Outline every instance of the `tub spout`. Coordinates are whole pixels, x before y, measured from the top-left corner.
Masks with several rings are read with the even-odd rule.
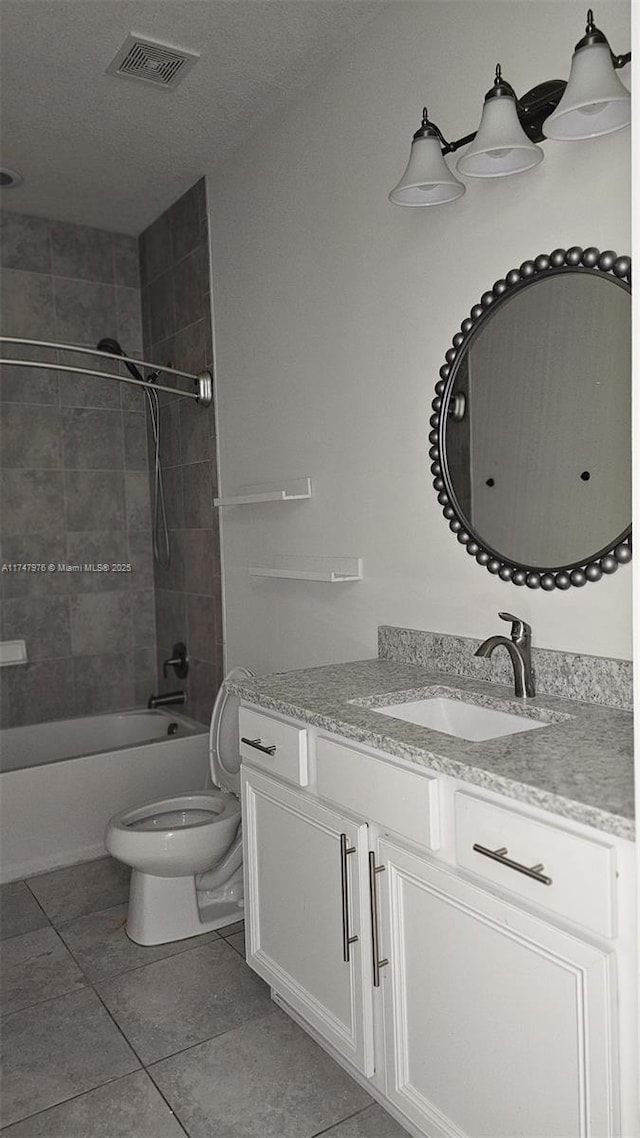
[[[149,709],[155,709],[159,707],[182,704],[186,704],[187,696],[184,691],[175,691],[167,693],[155,695],[151,694],[147,705]]]

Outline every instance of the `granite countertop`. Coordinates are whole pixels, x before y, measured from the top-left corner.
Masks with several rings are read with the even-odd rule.
[[[515,698],[510,687],[387,660],[374,659],[268,675],[249,680],[226,681],[228,689],[246,701],[451,776],[627,839],[634,839],[634,810],[632,713],[610,707],[544,695],[522,701]],[[491,740],[471,742],[374,712],[370,707],[421,698],[426,694],[450,695],[451,690],[464,693],[465,701],[550,721],[548,726]]]

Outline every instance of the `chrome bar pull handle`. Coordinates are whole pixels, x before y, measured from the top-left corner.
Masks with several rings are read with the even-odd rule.
[[[386,870],[384,865],[375,866],[375,851],[369,851],[369,870],[371,918],[373,965],[373,987],[380,987],[380,969],[389,963],[388,958],[380,959],[379,950],[378,904],[376,875]]]
[[[472,848],[476,852],[527,876],[538,882],[548,886],[552,885],[552,878],[543,873],[544,865],[540,863],[530,867],[524,865],[508,857],[508,851],[506,847],[502,847],[495,850],[488,849],[478,843],[474,843]]]
[[[341,888],[342,908],[342,933],[343,959],[346,964],[350,962],[350,945],[358,941],[358,936],[350,936],[349,923],[349,887],[347,857],[356,852],[356,846],[348,846],[348,839],[346,834],[340,833]]]
[[[271,756],[275,755],[276,745],[264,745],[260,738],[254,739],[252,740],[241,736],[241,742]]]

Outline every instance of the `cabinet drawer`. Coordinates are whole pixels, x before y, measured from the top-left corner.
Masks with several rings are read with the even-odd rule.
[[[319,738],[317,742],[317,790],[319,795],[379,824],[429,849],[439,848],[438,797],[437,778],[418,771],[414,772],[327,739]]]
[[[516,811],[489,803],[464,792],[457,792],[455,798],[456,853],[458,864],[502,888],[538,904],[607,937],[614,936],[615,857],[613,848],[605,844],[538,821]],[[522,872],[523,868],[534,870],[535,877]]]
[[[240,751],[242,758],[263,769],[280,776],[300,786],[308,785],[307,729],[283,722],[264,713],[241,707],[239,713]]]

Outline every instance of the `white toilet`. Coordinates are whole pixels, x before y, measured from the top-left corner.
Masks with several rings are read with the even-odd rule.
[[[229,924],[243,917],[243,894],[240,789],[240,759],[237,713],[239,700],[226,691],[226,680],[218,692],[211,719],[209,745],[210,768],[213,788],[144,804],[118,813],[108,823],[105,834],[105,847],[110,854],[132,868],[126,932],[132,940],[143,945],[153,945],[191,937]],[[235,668],[226,678],[249,678],[254,674],[243,668]]]

